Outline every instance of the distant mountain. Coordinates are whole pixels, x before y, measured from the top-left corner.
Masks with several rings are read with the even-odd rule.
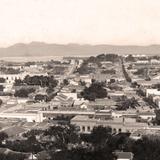
[[[140,46],[127,46],[107,45],[91,45],[85,44],[87,45],[71,44],[64,45],[62,44],[49,44],[41,42],[33,42],[28,44],[20,43],[14,45],[6,48],[0,48],[0,56],[3,57],[15,57],[20,56],[18,57],[27,56],[77,56],[84,56],[95,55],[105,53],[125,54],[160,54],[160,45]]]

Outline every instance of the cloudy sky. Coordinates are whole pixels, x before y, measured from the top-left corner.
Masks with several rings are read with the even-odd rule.
[[[6,46],[21,42],[26,43],[33,41],[41,41],[49,43],[78,43],[83,44],[87,43],[92,44],[106,44],[133,45],[137,45],[160,44],[160,0],[0,0],[0,46]]]

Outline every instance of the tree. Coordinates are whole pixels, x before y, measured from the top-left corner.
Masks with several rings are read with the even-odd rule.
[[[3,102],[1,98],[0,101],[0,106],[1,106]]]
[[[25,160],[23,159],[27,158],[25,154],[24,154],[11,152],[7,154],[5,153],[0,153],[0,159],[3,160]]]
[[[84,86],[86,86],[86,82],[81,80],[80,78],[79,85]]]
[[[92,101],[93,101],[97,98],[103,98],[107,97],[107,91],[104,87],[105,84],[102,82],[91,82],[93,83],[89,86],[91,87],[84,87],[86,88],[82,91],[84,92],[81,92],[81,96],[85,99]]]
[[[2,144],[2,141],[8,138],[8,137],[7,133],[3,132],[0,132],[0,141]]]
[[[41,101],[48,102],[49,101],[49,97],[47,95],[37,94],[34,99],[37,101]]]
[[[69,83],[68,79],[64,79],[63,82],[63,83],[65,86],[69,85]]]
[[[68,150],[57,152],[55,153],[51,152],[51,159],[56,160],[114,160],[115,158],[115,157],[111,151],[110,151],[109,147],[106,147],[106,148],[99,150],[93,150],[93,151],[86,149],[82,148],[78,148],[70,150]]]
[[[38,76],[34,76],[30,77],[28,74],[24,79],[23,82],[28,85],[37,85],[43,87],[52,87],[53,88],[57,86],[58,82],[59,81],[55,80],[53,76],[42,76],[44,75]]]
[[[148,136],[143,136],[142,139],[135,141],[135,142],[132,147],[132,151],[134,155],[134,159],[137,160],[159,160],[160,158],[160,146],[159,148],[160,144],[160,140],[159,137],[153,136],[153,134],[151,138],[151,136],[146,137]]]
[[[133,97],[129,99],[127,98],[126,98],[117,104],[118,108],[117,106],[117,110],[126,110],[130,108],[136,108],[134,107],[139,106],[139,104],[137,100]]]
[[[24,85],[24,84],[23,80],[19,79],[15,79],[14,86],[20,86]]]
[[[94,127],[90,135],[90,139],[92,144],[96,147],[97,147],[101,146],[102,148],[111,137],[112,129],[109,127],[97,126],[99,127]]]
[[[135,62],[136,61],[135,56],[134,58],[131,54],[129,55],[124,59],[128,62]]]
[[[0,83],[5,83],[6,79],[5,81],[5,78],[0,78]]]
[[[35,89],[33,88],[22,88],[20,89],[15,91],[14,96],[16,97],[20,97],[24,98],[28,97],[29,94],[35,92]]]
[[[155,121],[157,125],[160,125],[160,110],[157,110],[155,111],[156,115]]]
[[[76,128],[72,125],[67,125],[69,126],[52,126],[44,132],[44,136],[50,136],[55,138],[54,146],[59,149],[59,148],[63,149],[68,147],[66,146],[70,143],[74,144],[78,142],[79,140],[79,139]]]
[[[0,85],[0,91],[3,91],[4,90],[4,86],[2,85]]]

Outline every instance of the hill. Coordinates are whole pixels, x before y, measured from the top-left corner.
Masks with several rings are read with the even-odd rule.
[[[5,48],[0,48],[0,53],[1,57],[10,57],[37,56],[83,56],[98,55],[96,54],[106,53],[125,54],[152,54],[150,55],[156,54],[160,54],[160,45],[140,46],[127,46],[107,45],[93,45],[85,44],[87,45],[71,44],[64,45],[62,44],[49,44],[41,42],[32,42],[28,44],[20,43],[18,43],[12,46]]]

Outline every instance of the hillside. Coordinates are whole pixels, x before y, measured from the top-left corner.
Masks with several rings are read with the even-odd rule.
[[[89,45],[69,44],[65,45],[61,44],[50,44],[39,42],[33,42],[28,44],[20,43],[14,45],[6,48],[0,48],[0,53],[1,57],[15,57],[20,56],[18,57],[27,56],[74,56],[78,55],[82,56],[95,55],[103,53],[107,53],[126,54],[160,54],[160,45],[140,46],[131,46],[103,45]]]

